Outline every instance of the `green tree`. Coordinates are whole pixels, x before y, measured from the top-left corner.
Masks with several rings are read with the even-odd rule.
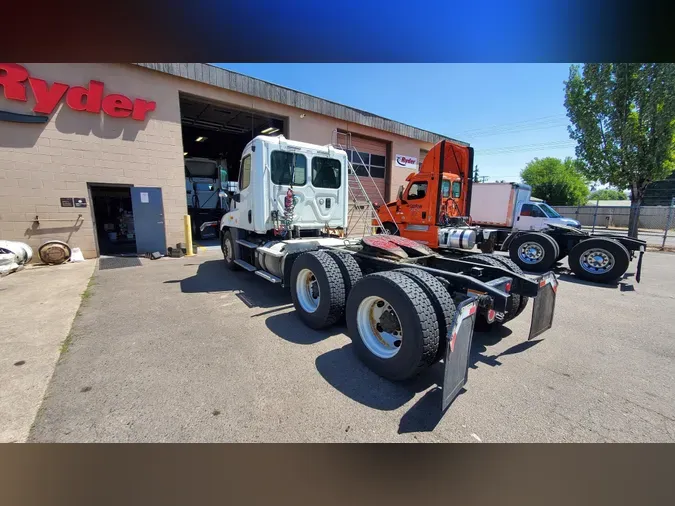
[[[627,197],[624,192],[614,189],[601,189],[593,192],[589,195],[589,200],[627,200]]]
[[[532,195],[545,201],[552,205],[582,205],[586,203],[589,192],[585,179],[577,170],[576,161],[568,157],[564,160],[551,157],[541,159],[536,158],[527,164],[520,174],[523,181],[532,187]]]
[[[616,63],[611,64],[585,64],[582,71],[576,64],[570,67],[569,80],[565,82],[565,105],[571,124],[569,128],[570,137],[577,142],[576,155],[582,172],[590,179],[631,191],[631,211],[628,235],[636,237],[639,211],[647,186],[653,181],[664,179],[673,169],[673,141],[675,134],[675,63]]]

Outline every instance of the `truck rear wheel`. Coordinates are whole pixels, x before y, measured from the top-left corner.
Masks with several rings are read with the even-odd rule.
[[[230,230],[223,230],[221,234],[221,249],[223,253],[224,259],[227,266],[230,270],[236,270],[240,267],[234,262],[235,258],[235,244]]]
[[[333,258],[337,264],[342,274],[343,280],[345,287],[345,299],[347,299],[352,288],[362,277],[362,272],[360,267],[352,255],[346,252],[338,250],[327,249],[325,250],[321,250]]]
[[[627,249],[620,243],[612,239],[602,238],[592,238],[580,242],[571,249],[568,256],[568,263],[570,268],[576,275],[585,280],[602,283],[608,283],[621,278],[628,268],[630,261],[630,256]]]
[[[291,272],[291,295],[296,312],[302,321],[311,328],[316,329],[325,328],[333,324],[343,316],[345,307],[345,287],[342,274],[335,260],[325,252],[321,251],[305,252],[296,258],[293,264]]]
[[[434,359],[434,363],[444,358],[448,342],[449,334],[452,329],[452,323],[456,311],[456,307],[450,294],[443,284],[435,277],[429,273],[417,268],[404,268],[393,271],[402,273],[411,278],[422,288],[431,301],[435,311],[439,329],[439,342],[438,351]]]
[[[512,261],[525,271],[540,272],[544,272],[550,269],[554,264],[560,252],[557,244],[555,240],[545,234],[534,232],[521,234],[510,242],[509,249],[509,255]]]
[[[408,276],[398,272],[381,272],[364,276],[354,287],[347,302],[346,317],[349,336],[360,359],[373,371],[384,378],[395,381],[405,380],[418,374],[432,364],[438,352],[439,340],[439,331],[438,320],[431,301],[419,284]]]
[[[501,323],[504,323],[513,319],[516,315],[521,303],[521,296],[518,294],[510,294],[506,309],[504,318]],[[481,255],[471,255],[469,259],[476,262],[503,268],[512,271],[514,271],[501,261],[502,260],[495,255],[479,254]]]

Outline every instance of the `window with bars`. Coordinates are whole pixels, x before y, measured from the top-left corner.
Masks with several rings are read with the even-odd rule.
[[[385,171],[386,157],[365,152],[353,150],[347,150],[348,157],[354,167],[356,174],[360,176],[368,176],[368,170],[370,170],[370,175],[374,178],[385,178]]]

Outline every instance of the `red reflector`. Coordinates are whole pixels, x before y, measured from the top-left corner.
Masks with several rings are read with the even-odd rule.
[[[477,309],[475,304],[470,307],[468,314],[470,316],[474,314],[475,314]]]
[[[511,286],[511,282],[507,282],[505,286],[505,290],[506,292],[510,292]]]
[[[539,283],[539,286],[542,287],[546,285],[547,283],[547,282],[546,278],[542,278]]]
[[[451,352],[454,352],[454,349],[457,335],[456,332],[454,332],[450,341],[450,348]]]
[[[489,310],[488,311],[488,321],[491,322],[495,319],[496,314],[495,310],[491,309]]]

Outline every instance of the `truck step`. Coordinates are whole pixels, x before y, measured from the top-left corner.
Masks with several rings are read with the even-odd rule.
[[[281,278],[280,278],[262,270],[256,270],[255,274],[261,277],[274,284],[278,284],[281,283]]]
[[[237,239],[236,243],[247,248],[253,249],[257,249],[258,245],[249,241],[248,241],[241,239]]]
[[[268,248],[263,247],[259,247],[258,246],[257,251],[266,255],[277,258],[285,257],[285,253],[273,250]]]
[[[243,260],[239,259],[235,259],[234,262],[237,265],[245,269],[250,272],[253,272],[258,271],[256,267]]]

